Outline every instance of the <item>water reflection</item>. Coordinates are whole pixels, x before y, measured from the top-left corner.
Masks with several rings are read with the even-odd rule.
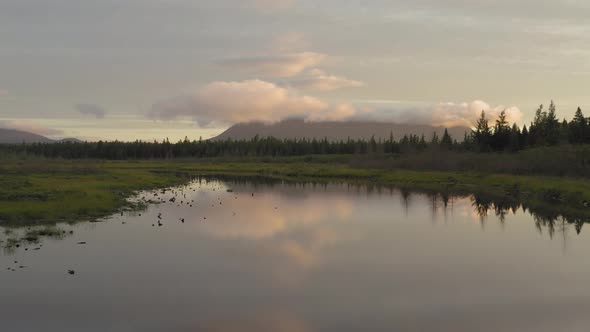
[[[590,293],[585,286],[590,275],[590,266],[582,263],[590,246],[582,231],[583,219],[552,212],[549,207],[525,206],[513,197],[493,197],[445,191],[431,192],[385,186],[342,183],[301,183],[262,179],[195,177],[188,185],[141,193],[134,199],[149,203],[143,211],[130,211],[112,216],[109,222],[59,225],[54,238],[41,237],[37,243],[10,244],[0,258],[2,328],[11,331],[281,331],[290,332],[335,331],[550,331],[571,328],[573,323],[586,327],[590,322],[586,314],[590,307]],[[4,239],[36,234],[37,229],[5,229]]]
[[[212,332],[312,332],[313,330],[302,320],[291,313],[286,311],[278,311],[272,308],[271,310],[251,313],[242,317],[220,317],[205,323],[201,326],[198,326],[193,329],[195,331]]]
[[[40,250],[43,245],[42,243],[44,239],[58,240],[62,240],[74,233],[70,226],[69,230],[63,225],[58,226],[54,225],[44,225],[40,226],[29,226],[18,228],[0,228],[4,237],[0,237],[0,244],[4,244],[3,249],[4,254],[14,254],[16,250],[21,249],[26,251],[31,250],[33,251]]]
[[[479,193],[474,194],[465,192],[416,190],[412,188],[381,185],[375,184],[338,183],[316,182],[290,182],[269,178],[260,177],[255,179],[251,178],[224,176],[217,177],[200,177],[198,181],[222,181],[231,186],[239,185],[252,186],[256,188],[274,188],[278,186],[285,187],[299,188],[303,189],[310,186],[314,189],[321,188],[325,191],[345,190],[359,194],[399,196],[406,216],[413,202],[412,197],[428,197],[432,220],[435,221],[441,210],[446,217],[448,213],[453,211],[454,202],[469,200],[475,214],[483,228],[491,212],[503,225],[509,215],[516,215],[519,211],[530,214],[533,218],[535,227],[540,233],[547,233],[552,239],[556,231],[563,232],[572,224],[577,234],[580,234],[584,224],[590,221],[584,211],[577,211],[564,213],[561,206],[548,203],[541,203],[534,206],[530,206],[508,193],[504,196],[492,196]],[[346,206],[336,207],[334,211],[344,211],[349,210],[353,204],[349,202],[340,201],[336,204],[345,204]],[[554,226],[558,223],[563,225],[558,229]],[[289,211],[301,213],[302,209],[294,209],[297,211]]]
[[[141,195],[134,199],[148,204],[168,203],[169,194],[183,193],[173,205],[180,207],[182,203],[192,206],[186,198],[187,192],[197,192],[201,189],[213,186],[211,190],[218,193],[217,201],[213,203],[223,205],[220,196],[226,190],[233,194],[235,201],[231,203],[231,210],[223,209],[224,215],[213,214],[209,217],[221,217],[214,223],[202,223],[199,227],[201,231],[219,238],[244,238],[257,239],[271,237],[288,228],[298,225],[312,224],[325,219],[329,216],[339,220],[348,218],[352,213],[354,201],[358,197],[344,199],[338,196],[324,197],[321,204],[316,204],[305,189],[320,190],[327,192],[350,192],[359,195],[398,196],[406,217],[416,197],[427,197],[432,222],[436,222],[441,211],[446,221],[449,213],[453,213],[455,203],[470,201],[473,214],[477,217],[483,230],[490,214],[495,215],[502,226],[509,215],[516,215],[519,211],[530,214],[539,233],[546,234],[552,239],[558,233],[565,233],[572,225],[579,236],[588,218],[584,213],[561,213],[558,206],[552,208],[550,205],[527,206],[512,195],[496,196],[448,191],[428,191],[372,184],[312,182],[290,182],[266,177],[196,176],[185,186],[160,190]],[[74,231],[52,226],[28,226],[21,228],[1,228],[0,242],[5,254],[11,254],[20,247],[27,248],[40,243],[44,237],[59,239],[67,236]],[[307,254],[300,246],[291,243],[281,245],[277,251],[299,256],[299,261],[313,262],[312,255]],[[257,209],[251,209],[251,201],[243,199],[238,200],[237,194],[252,194],[252,198],[256,200]],[[297,198],[297,204],[282,204],[285,197],[292,199]],[[264,190],[280,188],[282,196]],[[128,215],[141,216],[141,211],[129,211]],[[265,208],[274,213],[261,213],[259,207]],[[423,205],[422,201],[418,199],[418,204]],[[208,217],[199,215],[203,220]],[[278,206],[282,206],[279,214]]]

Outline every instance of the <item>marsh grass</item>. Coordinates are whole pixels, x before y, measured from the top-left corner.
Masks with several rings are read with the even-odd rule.
[[[5,236],[0,236],[0,241],[1,245],[4,249],[9,251],[22,246],[27,247],[30,245],[39,245],[45,239],[61,240],[73,234],[73,230],[66,230],[62,224],[61,226],[55,225],[42,225],[40,226],[32,226],[16,228],[5,228],[3,234]]]
[[[54,223],[60,221],[72,221],[82,218],[87,219],[104,217],[123,207],[131,208],[137,207],[126,200],[134,191],[183,183],[186,179],[169,173],[156,174],[148,168],[108,167],[99,162],[86,162],[82,163],[59,161],[20,161],[18,162],[4,162],[0,167],[0,223],[7,225],[23,225],[41,223]]]
[[[186,182],[192,175],[226,175],[263,177],[293,181],[369,183],[398,186],[404,188],[456,193],[477,193],[523,201],[529,205],[587,215],[587,206],[590,201],[590,181],[581,177],[500,174],[468,170],[453,172],[442,170],[410,170],[400,166],[393,167],[390,163],[395,157],[383,160],[367,157],[362,161],[346,156],[323,156],[239,160],[220,158],[204,160],[104,161],[22,160],[4,160],[0,165],[0,224],[6,226],[16,226],[99,219],[124,209],[142,209],[142,202],[131,202],[127,199],[138,191],[173,186]]]
[[[71,234],[71,233],[56,226],[42,226],[44,227],[33,229],[28,229],[22,237],[23,241],[24,240],[31,243],[38,243],[42,238],[46,238],[61,239],[65,238],[66,234]]]

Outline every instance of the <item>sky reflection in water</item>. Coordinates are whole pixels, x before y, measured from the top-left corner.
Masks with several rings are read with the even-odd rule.
[[[118,215],[103,223],[85,223],[63,227],[75,233],[60,240],[45,239],[41,251],[18,249],[0,255],[1,325],[8,331],[270,331],[466,331],[586,331],[590,321],[587,313],[590,308],[590,265],[586,258],[590,245],[586,232],[576,233],[576,226],[559,219],[548,223],[520,210],[495,212],[492,206],[475,205],[472,197],[452,198],[445,202],[438,196],[402,193],[394,189],[335,184],[327,185],[208,181],[202,180],[164,194],[151,192],[141,195],[149,199],[164,199],[167,203],[150,205],[146,211]],[[68,268],[77,271],[73,276],[67,274]],[[13,272],[6,268],[26,266]],[[157,226],[160,212],[162,227]],[[168,202],[176,194],[176,203]]]

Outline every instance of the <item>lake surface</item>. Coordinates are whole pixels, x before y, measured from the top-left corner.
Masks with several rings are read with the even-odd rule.
[[[589,331],[590,327],[590,233],[580,225],[533,215],[519,207],[504,208],[469,197],[444,197],[383,188],[340,184],[320,185],[200,179],[173,190],[141,193],[138,198],[166,203],[148,205],[146,211],[117,214],[105,222],[58,226],[67,232],[59,239],[43,239],[41,243],[6,249],[0,255],[0,331],[166,331],[264,332],[363,331]]]

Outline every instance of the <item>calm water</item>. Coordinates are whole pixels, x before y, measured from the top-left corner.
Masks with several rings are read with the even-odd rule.
[[[590,331],[590,232],[563,221],[537,218],[519,208],[497,214],[490,206],[475,205],[472,197],[444,199],[423,194],[402,193],[394,189],[340,185],[262,184],[213,180],[198,182],[155,196],[153,191],[139,196],[167,203],[149,205],[146,211],[116,215],[106,222],[60,226],[73,234],[60,239],[46,239],[39,243],[0,252],[0,331],[270,331],[300,332],[326,331]],[[162,226],[158,226],[160,212]]]

